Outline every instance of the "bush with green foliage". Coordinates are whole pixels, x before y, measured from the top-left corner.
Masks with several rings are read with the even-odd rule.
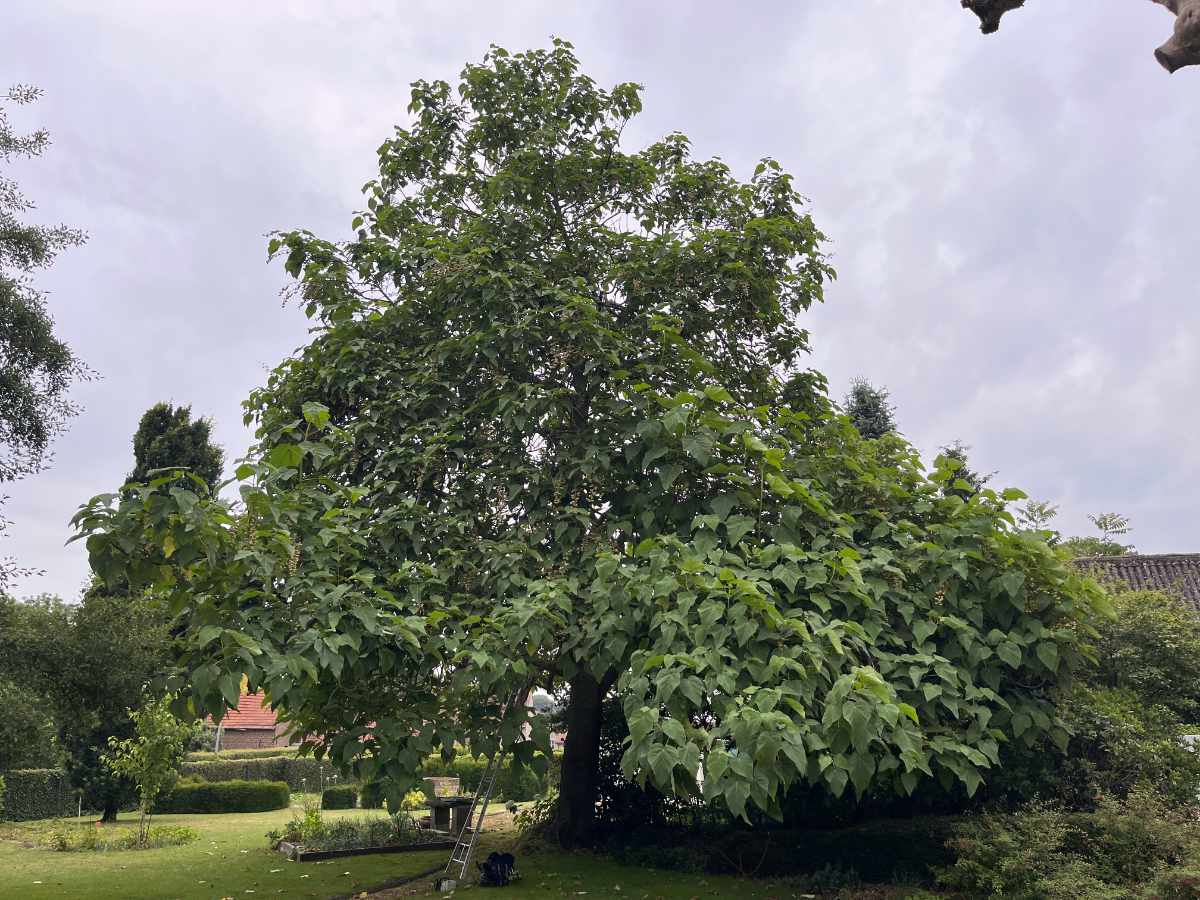
[[[1156,880],[1149,895],[1156,900],[1200,900],[1200,867],[1192,865],[1165,870]]]
[[[541,777],[528,766],[517,767],[510,760],[498,773],[492,798],[522,802],[534,799],[544,793],[552,775],[549,767]],[[475,758],[465,754],[458,754],[448,761],[437,755],[429,756],[421,770],[421,776],[442,776],[457,777],[460,782],[460,794],[473,794],[478,788],[488,764],[487,757]],[[550,768],[557,768],[559,758],[554,756]]]
[[[289,785],[281,781],[244,781],[240,780],[222,781],[180,780],[175,786],[171,793],[158,802],[154,811],[161,813],[214,813],[267,811],[286,808],[290,801]]]
[[[1170,804],[1192,806],[1200,794],[1200,755],[1184,745],[1182,738],[1200,710],[1200,618],[1182,599],[1161,593],[1120,590],[1112,595],[1115,617],[1098,623],[1095,660],[1080,671],[1078,680],[1059,702],[1059,712],[1072,734],[1065,748],[1040,740],[1029,746],[1014,744],[1001,748],[1002,766],[988,787],[987,797],[1013,806],[1036,797],[1055,800],[1072,808],[1092,809],[1098,797],[1123,798],[1140,785],[1148,786]]]
[[[103,757],[110,738],[124,739],[133,736],[133,725],[127,710],[141,703],[144,686],[163,671],[171,644],[167,610],[151,601],[123,593],[110,593],[93,583],[79,603],[68,604],[56,597],[44,596],[18,601],[0,596],[0,673],[45,698],[57,729],[56,746],[73,786],[82,791],[85,807],[101,810],[105,821],[114,821],[118,810],[134,801],[134,784],[105,765]]]
[[[329,822],[324,821],[319,810],[314,805],[306,804],[300,816],[293,817],[284,827],[267,833],[268,842],[273,847],[283,840],[299,845],[306,850],[337,850],[408,846],[439,841],[442,836],[418,827],[412,817],[403,812],[387,816],[339,818]]]
[[[325,789],[321,796],[321,808],[325,810],[346,809],[354,809],[357,802],[357,790],[351,786],[338,786]]]
[[[0,676],[0,731],[0,773],[9,769],[46,768],[57,767],[61,762],[56,744],[54,721],[47,711],[48,702],[46,697],[11,677]],[[9,661],[14,669],[20,665],[20,659]]]
[[[1135,591],[1119,589],[1111,592],[1115,618],[1100,623],[1095,664],[1083,673],[1089,682],[1105,687],[1129,690],[1145,704],[1165,708],[1181,722],[1200,722],[1200,617],[1192,606],[1177,595],[1153,591]]]
[[[712,827],[644,827],[610,835],[605,848],[616,858],[628,864],[685,871],[773,878],[819,877],[817,873],[840,873],[871,882],[918,882],[929,879],[931,870],[952,864],[955,858],[946,845],[954,834],[956,818],[924,816],[908,819],[881,819],[838,828],[786,829],[767,830],[729,827],[727,823]]]
[[[60,769],[35,769],[31,770],[11,770],[5,773],[6,795],[3,817],[14,821],[50,818],[75,814],[77,810],[77,794],[70,784],[67,774]]]
[[[185,845],[198,839],[199,831],[186,826],[152,826],[143,835],[139,829],[119,828],[109,826],[101,827],[91,823],[82,826],[61,822],[55,824],[43,838],[42,845],[52,850],[61,852],[80,851],[102,851],[148,849]]]
[[[1072,812],[1038,802],[1012,814],[986,814],[961,820],[950,843],[957,860],[937,874],[941,885],[969,896],[999,896],[1016,900],[1112,900],[1134,896],[1170,868],[1184,862],[1200,835],[1194,816],[1172,812],[1150,793],[1138,792],[1123,803],[1106,799],[1091,813]]]

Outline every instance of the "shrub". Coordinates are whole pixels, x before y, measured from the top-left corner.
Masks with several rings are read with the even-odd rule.
[[[401,804],[401,809],[409,812],[424,808],[429,804],[425,794],[419,790],[414,790],[406,793]]]
[[[12,770],[5,773],[6,787],[6,799],[3,813],[5,818],[12,820],[26,820],[50,818],[73,814],[76,810],[77,795],[71,787],[65,772],[57,769],[31,769],[27,770]]]
[[[340,786],[325,789],[322,794],[321,801],[321,808],[326,810],[343,809],[351,809],[355,807],[357,799],[357,792],[352,786]]]
[[[287,808],[290,798],[290,793],[287,783],[280,781],[247,781],[241,780],[219,781],[185,780],[178,783],[170,794],[159,802],[155,811],[166,813],[199,813],[254,812]]]
[[[1161,874],[1154,883],[1151,894],[1157,900],[1200,900],[1200,868],[1188,867],[1181,867],[1176,869],[1171,869]]]
[[[3,776],[0,776],[0,818],[3,818],[5,793],[6,791],[6,785]]]
[[[380,782],[376,781],[363,784],[360,788],[359,803],[361,808],[366,809],[376,809],[383,808],[384,804],[384,785]]]
[[[60,852],[81,851],[100,851],[149,849],[182,845],[195,841],[200,835],[195,829],[184,826],[152,826],[143,839],[137,829],[120,829],[95,825],[79,826],[59,823],[52,827],[41,843],[49,849]]]
[[[956,863],[938,873],[942,885],[970,896],[1000,896],[1030,900],[1103,900],[1128,897],[1163,868],[1179,863],[1188,845],[1198,837],[1195,821],[1173,813],[1148,792],[1135,792],[1125,804],[1105,800],[1095,813],[1077,813],[1038,802],[1010,815],[988,814],[963,821],[950,845],[957,853]]]
[[[945,843],[954,835],[955,820],[948,817],[925,817],[910,819],[883,819],[840,828],[786,829],[731,828],[724,823],[711,827],[650,826],[610,834],[605,849],[622,862],[678,870],[770,878],[787,878],[803,884],[803,879],[861,879],[866,882],[919,882],[930,879],[932,870],[955,862]],[[538,815],[539,800],[532,810],[523,810],[516,818],[523,835],[553,833],[553,807],[548,806]]]
[[[209,781],[242,780],[285,781],[293,791],[319,792],[325,782],[336,778],[337,772],[327,760],[278,754],[271,756],[259,756],[243,758],[218,758],[185,762],[180,767],[181,775]]]
[[[296,758],[298,754],[298,747],[272,747],[251,749],[223,750],[218,752],[206,751],[195,751],[187,753],[186,760],[190,762],[207,762],[279,757],[285,757]]]
[[[440,835],[420,829],[409,815],[401,813],[386,817],[343,818],[327,823],[322,820],[321,813],[314,805],[306,804],[301,815],[292,819],[282,830],[269,832],[267,836],[273,847],[282,839],[298,844],[307,850],[333,850],[393,846],[406,846],[440,840]]]
[[[527,766],[518,768],[510,761],[498,774],[492,799],[503,799],[521,802],[535,799],[545,791],[553,777],[552,772],[559,766],[559,757],[555,756],[545,777],[541,778]],[[460,781],[460,791],[464,794],[473,794],[478,788],[488,764],[487,757],[476,758],[461,753],[448,762],[436,754],[429,757],[422,769],[422,775],[459,777]]]

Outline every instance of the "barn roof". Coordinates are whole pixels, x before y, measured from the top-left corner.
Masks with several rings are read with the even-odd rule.
[[[1135,554],[1116,556],[1083,557],[1073,561],[1076,566],[1087,570],[1101,581],[1118,582],[1136,590],[1156,590],[1175,594],[1181,597],[1196,609],[1200,611],[1200,553],[1187,554]]]

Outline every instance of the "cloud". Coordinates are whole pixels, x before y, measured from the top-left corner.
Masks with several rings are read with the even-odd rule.
[[[240,402],[305,335],[304,317],[278,300],[283,274],[265,263],[265,233],[299,225],[333,237],[345,234],[362,183],[373,175],[375,148],[405,116],[409,81],[449,77],[493,42],[514,48],[545,44],[553,33],[573,40],[589,73],[602,82],[643,82],[647,110],[628,135],[636,144],[677,129],[692,136],[697,154],[720,155],[743,174],[763,155],[776,156],[795,176],[830,244],[840,276],[810,320],[817,364],[840,393],[854,374],[891,387],[905,432],[927,453],[957,437],[972,445],[977,465],[1064,507],[1062,528],[1083,530],[1085,513],[1116,509],[1134,518],[1134,542],[1144,550],[1200,550],[1192,509],[1197,499],[1198,306],[1191,213],[1200,199],[1193,158],[1200,70],[1166,76],[1150,56],[1170,23],[1151,4],[1034,4],[1007,17],[1001,33],[985,39],[956,3],[678,4],[408,3],[165,6],[148,2],[101,4],[20,0],[7,6],[0,48],[12,79],[40,84],[49,95],[19,121],[50,127],[56,145],[17,174],[45,217],[86,227],[92,238],[42,278],[63,335],[104,378],[77,391],[87,409],[59,442],[55,467],[14,487],[7,511],[16,523],[0,552],[49,571],[17,589],[75,595],[87,574],[82,547],[63,548],[69,515],[89,495],[113,488],[131,467],[130,438],[142,410],[162,398],[187,403],[216,420],[218,438],[235,458],[252,439],[240,420]]]

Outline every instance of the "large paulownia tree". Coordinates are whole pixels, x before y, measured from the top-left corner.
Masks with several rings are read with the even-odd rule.
[[[312,342],[280,365],[246,405],[259,442],[238,470],[242,502],[231,508],[182,475],[92,500],[75,518],[100,576],[152,587],[170,606],[191,646],[181,661],[194,710],[217,713],[236,702],[242,678],[344,768],[402,791],[431,751],[506,749],[522,764],[546,766],[549,735],[521,706],[500,717],[503,700],[532,683],[568,694],[559,824],[563,843],[586,842],[592,829],[601,701],[619,695],[630,731],[623,768],[665,791],[774,812],[786,786],[803,781],[832,791],[912,791],[930,777],[976,789],[1007,740],[1066,739],[1053,699],[1079,660],[1097,594],[1036,538],[1016,529],[1006,504],[1020,493],[954,492],[955,464],[944,461],[929,475],[900,437],[866,441],[826,400],[823,378],[803,367],[809,336],[798,322],[832,274],[793,180],[768,158],[743,182],[720,160],[695,160],[680,133],[630,153],[620,139],[642,103],[634,83],[603,90],[581,73],[569,43],[513,56],[496,47],[458,84],[416,82],[410,107],[414,121],[379,147],[380,172],[345,244],[295,230],[272,240],[316,326]]]

